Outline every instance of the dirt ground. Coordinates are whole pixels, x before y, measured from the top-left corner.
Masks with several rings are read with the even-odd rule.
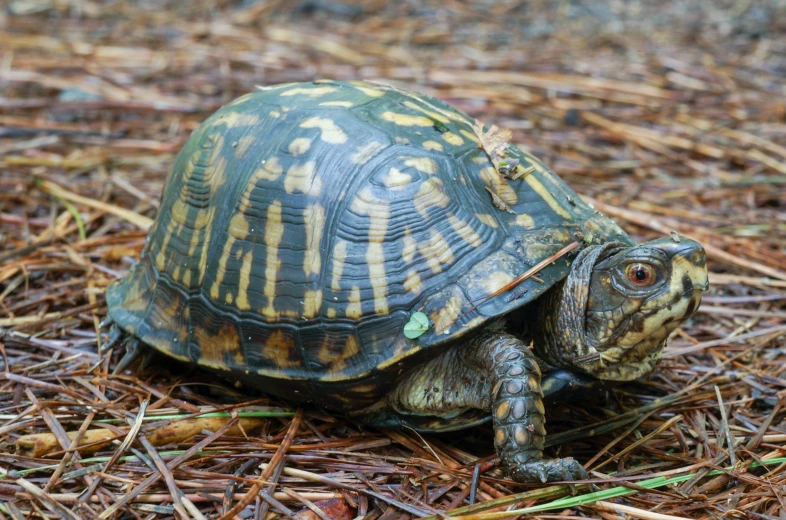
[[[303,518],[508,518],[532,512],[540,518],[786,518],[786,24],[786,1],[647,2],[509,1],[169,1],[14,0],[0,3],[0,394],[0,518],[272,518],[296,514]],[[588,468],[594,487],[520,485],[505,479],[495,458],[489,425],[447,436],[376,430],[307,407],[296,411],[281,402],[228,386],[211,376],[161,360],[143,372],[111,375],[117,356],[97,352],[98,323],[106,316],[104,289],[138,260],[166,175],[190,132],[212,111],[256,86],[320,78],[379,80],[439,97],[482,121],[511,129],[513,141],[542,159],[587,200],[642,242],[675,231],[701,241],[707,248],[711,287],[698,313],[672,336],[659,369],[646,380],[627,384],[594,401],[556,406],[548,411],[549,454],[572,455]]]

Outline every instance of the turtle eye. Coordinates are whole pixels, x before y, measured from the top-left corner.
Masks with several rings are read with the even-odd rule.
[[[641,263],[634,263],[627,266],[626,271],[627,278],[634,284],[641,287],[646,287],[652,285],[654,282],[656,277],[653,267],[649,265]]]

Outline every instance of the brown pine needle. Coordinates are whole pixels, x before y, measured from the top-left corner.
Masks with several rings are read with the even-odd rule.
[[[475,303],[467,312],[471,312],[492,298],[511,290],[533,276],[552,263],[575,249],[579,246],[579,242],[573,242],[552,255],[543,260],[524,273],[505,285],[501,287],[485,297],[479,302]]]

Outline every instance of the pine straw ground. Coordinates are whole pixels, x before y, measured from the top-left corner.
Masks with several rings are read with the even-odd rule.
[[[595,517],[786,518],[786,398],[786,9],[775,2],[647,2],[591,8],[592,2],[479,2],[475,8],[454,0],[397,2],[268,1],[130,2],[14,0],[0,16],[0,348],[4,364],[0,393],[0,518],[259,518],[297,513],[303,518],[505,517],[506,510],[542,505],[541,518]],[[660,369],[647,380],[626,385],[598,401],[552,408],[548,425],[555,452],[574,455],[588,467],[598,489],[614,494],[584,505],[553,501],[571,492],[562,486],[522,486],[503,479],[496,467],[488,426],[446,437],[372,430],[308,407],[294,414],[285,404],[234,389],[207,375],[163,362],[143,373],[114,376],[107,371],[118,358],[97,354],[97,325],[106,313],[103,290],[137,259],[166,173],[191,130],[212,110],[256,85],[319,77],[383,79],[444,98],[486,122],[513,129],[514,140],[538,154],[578,191],[642,241],[676,230],[707,245],[712,286],[699,313],[673,337]],[[67,431],[95,442],[95,428],[116,442],[77,455]],[[50,434],[50,454],[43,455],[16,442],[32,433]],[[216,409],[230,413],[196,420],[196,415]],[[590,488],[579,485],[577,498],[586,502]],[[192,430],[177,437],[174,427]]]

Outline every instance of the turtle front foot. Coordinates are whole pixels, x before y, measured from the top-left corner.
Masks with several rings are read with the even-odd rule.
[[[585,469],[573,458],[567,457],[567,458],[532,461],[525,463],[510,467],[508,471],[511,478],[518,482],[529,483],[561,481],[568,482],[578,480],[584,480],[589,478]]]

